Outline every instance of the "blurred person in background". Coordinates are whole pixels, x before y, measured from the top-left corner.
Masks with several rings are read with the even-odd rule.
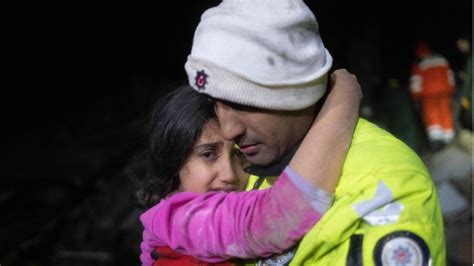
[[[459,99],[461,108],[460,117],[460,121],[463,128],[468,129],[472,132],[472,89],[473,91],[472,82],[472,60],[471,45],[468,39],[469,38],[461,37],[456,40],[456,45],[459,51],[463,54],[465,59],[463,63],[463,68],[458,74],[460,82],[459,86]]]
[[[412,73],[410,79],[410,90],[414,101],[421,104],[421,111],[430,147],[433,151],[437,151],[453,140],[455,136],[452,107],[452,98],[454,93],[455,83],[454,76],[447,59],[439,54],[432,51],[427,42],[421,41],[417,43],[415,51],[416,61],[412,67]]]

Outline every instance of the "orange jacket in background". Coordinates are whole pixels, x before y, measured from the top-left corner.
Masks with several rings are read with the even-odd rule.
[[[433,54],[424,58],[418,63],[413,66],[412,71],[412,75],[410,79],[410,90],[414,98],[416,99],[428,97],[445,96],[451,96],[454,92],[454,77],[447,60],[439,55]]]

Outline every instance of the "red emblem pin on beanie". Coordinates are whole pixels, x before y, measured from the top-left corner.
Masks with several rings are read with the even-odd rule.
[[[206,74],[204,70],[200,70],[202,71],[197,71],[195,78],[195,84],[199,90],[204,90],[207,83],[207,79],[208,75]]]

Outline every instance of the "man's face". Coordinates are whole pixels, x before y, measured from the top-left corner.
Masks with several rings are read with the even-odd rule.
[[[314,118],[314,106],[309,108],[297,111],[274,111],[255,108],[239,105],[227,102],[218,101],[215,108],[219,121],[223,138],[229,141],[234,140],[240,147],[246,158],[251,164],[264,166],[270,164],[281,157],[295,144],[302,139],[311,125]]]

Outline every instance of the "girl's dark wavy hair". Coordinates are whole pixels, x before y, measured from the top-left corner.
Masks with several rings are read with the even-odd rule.
[[[142,186],[137,195],[139,205],[146,208],[152,207],[165,197],[178,188],[180,183],[179,175],[179,171],[183,166],[193,149],[194,144],[200,135],[204,125],[211,119],[216,118],[213,102],[207,95],[201,94],[192,89],[189,85],[183,85],[159,99],[154,103],[153,107],[147,128],[148,152],[150,163],[149,172]]]

